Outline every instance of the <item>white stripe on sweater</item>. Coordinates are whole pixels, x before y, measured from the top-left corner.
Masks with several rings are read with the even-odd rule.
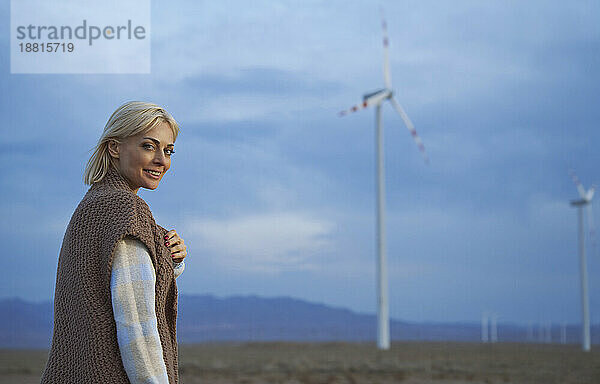
[[[117,336],[123,364],[131,384],[158,384],[169,383],[165,364],[163,358],[155,311],[155,271],[148,250],[139,239],[127,238],[118,242],[114,253],[111,278],[112,305],[117,329]],[[185,267],[184,262],[173,264],[175,277],[180,276]]]

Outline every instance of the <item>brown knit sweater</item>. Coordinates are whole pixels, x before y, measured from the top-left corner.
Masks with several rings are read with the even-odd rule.
[[[116,169],[112,168],[102,180],[92,185],[74,212],[64,237],[58,263],[54,305],[54,330],[51,349],[46,367],[42,377],[42,383],[119,383],[128,384],[129,380],[123,366],[117,340],[116,326],[112,309],[110,284],[113,253],[117,242],[128,234],[146,244],[156,272],[155,305],[159,335],[170,384],[178,383],[178,359],[176,334],[177,292],[170,253],[164,244],[165,229],[156,224],[148,205],[134,193]]]

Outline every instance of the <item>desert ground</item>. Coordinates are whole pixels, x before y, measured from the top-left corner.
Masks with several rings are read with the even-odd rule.
[[[249,343],[227,343],[180,345],[180,382],[184,384],[209,383],[306,383],[407,383],[461,384],[466,383],[522,383],[559,384],[579,383],[600,384],[600,351],[585,353],[576,345],[530,344],[499,343],[495,344],[418,342],[393,342],[390,351],[378,351],[373,343],[321,343],[253,342]],[[0,383],[24,384],[38,382],[47,357],[47,350],[0,350]]]

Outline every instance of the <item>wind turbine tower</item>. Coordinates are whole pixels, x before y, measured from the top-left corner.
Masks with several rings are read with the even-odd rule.
[[[377,192],[376,199],[376,207],[377,219],[376,223],[377,251],[377,310],[378,320],[377,345],[379,349],[386,350],[390,347],[389,320],[388,287],[386,253],[385,230],[385,185],[383,143],[383,129],[381,109],[383,103],[388,100],[394,109],[399,113],[401,117],[427,163],[428,159],[425,153],[425,148],[412,123],[403,109],[393,96],[389,62],[389,45],[387,33],[387,25],[382,15],[383,43],[383,53],[384,57],[383,64],[384,88],[364,95],[363,102],[339,113],[342,116],[371,106],[375,106],[376,140],[376,162],[377,166],[376,177]]]
[[[481,333],[481,339],[483,343],[487,343],[489,340],[489,327],[488,325],[489,315],[487,312],[483,312],[482,316]]]
[[[495,344],[498,340],[497,322],[498,316],[495,312],[491,317],[490,337],[490,341]]]
[[[592,200],[596,186],[592,186],[587,192],[573,171],[569,172],[577,188],[580,198],[579,200],[571,201],[571,205],[578,208],[578,229],[579,247],[581,283],[582,317],[582,349],[587,352],[591,350],[590,323],[588,287],[587,264],[585,255],[584,234],[584,228],[583,207],[587,207],[588,221],[590,232],[593,236],[592,206]]]

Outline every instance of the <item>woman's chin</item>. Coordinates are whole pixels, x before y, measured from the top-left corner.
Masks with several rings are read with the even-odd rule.
[[[146,189],[153,190],[157,189],[159,185],[159,184],[158,180],[157,182],[146,182],[142,187]]]
[[[146,189],[154,190],[158,188],[159,185],[162,178],[158,179],[151,178],[147,176],[143,179],[143,183],[142,187]]]

